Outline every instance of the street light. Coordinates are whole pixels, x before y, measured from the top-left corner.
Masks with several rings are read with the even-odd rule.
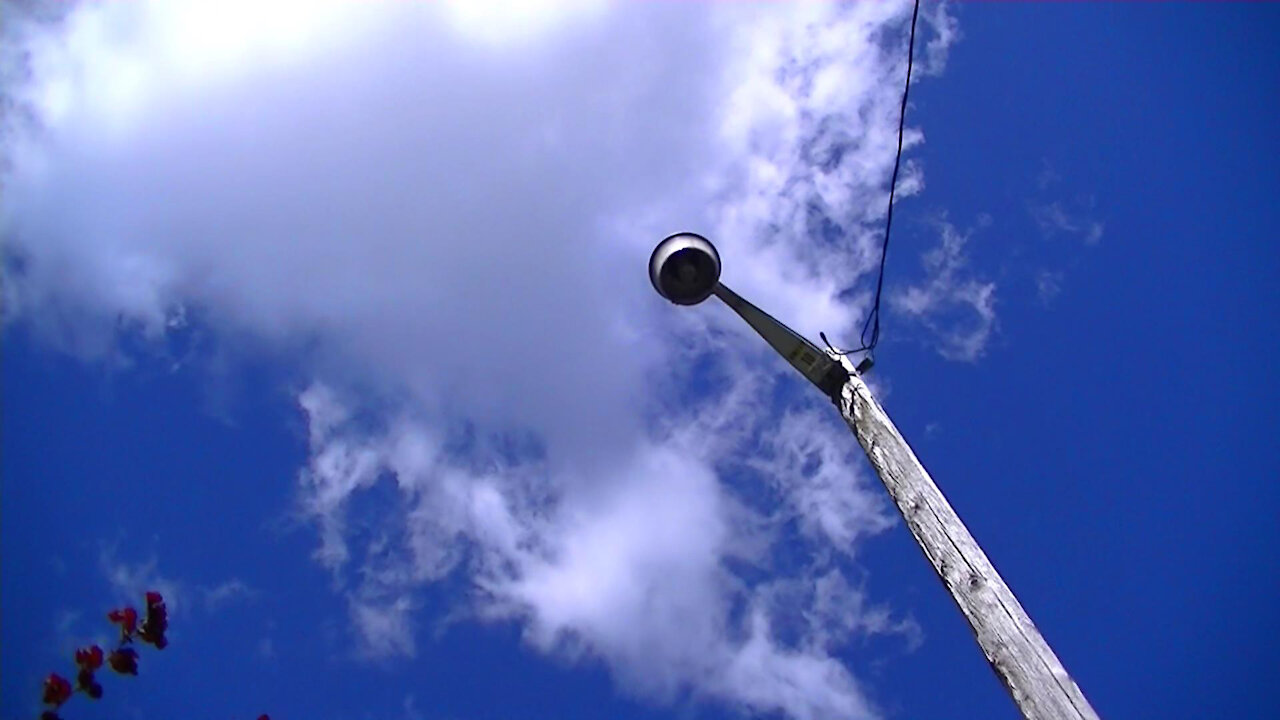
[[[678,305],[696,305],[714,294],[740,316],[793,367],[828,397],[835,400],[849,377],[849,371],[814,344],[745,299],[720,282],[721,263],[718,251],[708,239],[695,233],[683,232],[666,237],[654,250],[649,263],[650,278],[659,295]]]
[[[856,369],[838,352],[826,353],[719,282],[721,267],[719,254],[707,238],[688,232],[669,236],[654,249],[649,266],[650,279],[658,293],[677,305],[696,305],[714,294],[727,304],[796,369],[832,400],[858,441],[929,562],[970,625],[986,658],[1027,720],[1099,720],[1096,713],[928,473],[860,376],[870,365],[867,358]]]

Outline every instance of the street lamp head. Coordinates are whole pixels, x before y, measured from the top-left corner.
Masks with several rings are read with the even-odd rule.
[[[652,283],[659,294],[673,303],[681,305],[692,305],[700,303],[711,295],[719,280],[721,264],[718,252],[710,241],[698,234],[685,232],[672,235],[666,238],[655,248],[649,263],[649,272]]]

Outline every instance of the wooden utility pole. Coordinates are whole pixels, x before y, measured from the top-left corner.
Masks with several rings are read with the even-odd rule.
[[[849,374],[834,401],[865,452],[921,548],[969,623],[985,656],[1027,720],[1098,720],[1098,716],[1077,686],[878,402],[845,356],[831,355]]]

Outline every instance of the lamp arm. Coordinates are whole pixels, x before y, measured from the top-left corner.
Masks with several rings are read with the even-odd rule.
[[[833,360],[815,345],[723,284],[717,282],[712,293],[737,313],[781,356],[828,397],[835,400],[849,376],[849,372],[839,363]]]

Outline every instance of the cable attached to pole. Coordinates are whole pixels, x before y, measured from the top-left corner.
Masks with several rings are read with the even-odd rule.
[[[901,102],[896,158],[892,175],[881,256],[875,292],[872,307],[865,321],[860,334],[861,346],[855,349],[837,351],[826,338],[825,333],[820,333],[821,338],[834,353],[842,355],[865,351],[868,353],[868,360],[879,340],[880,332],[880,311],[886,260],[892,222],[896,182],[899,175],[902,153],[906,113],[913,63],[915,35],[920,1],[915,0],[911,21],[909,41],[906,80]],[[865,360],[859,365],[860,369],[864,364],[870,370],[870,363]]]

